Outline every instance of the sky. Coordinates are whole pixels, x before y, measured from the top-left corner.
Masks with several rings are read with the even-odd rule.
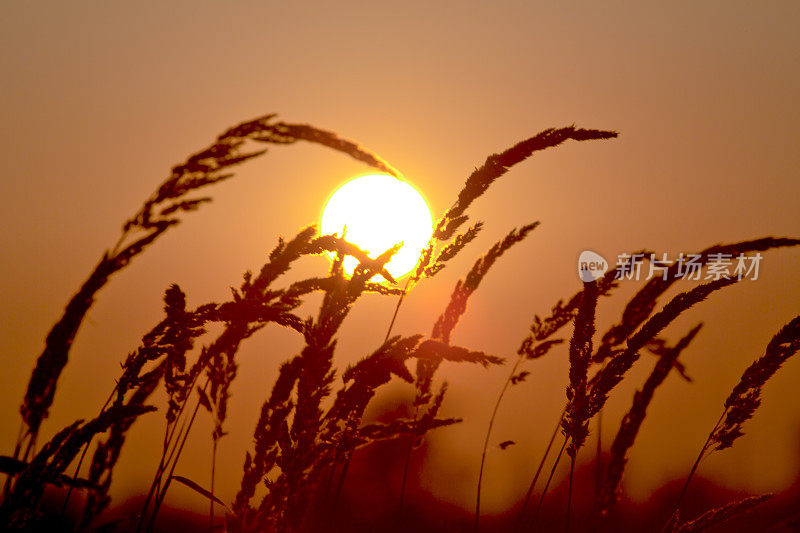
[[[614,259],[618,253],[644,248],[674,254],[767,235],[800,237],[797,125],[800,120],[800,6],[795,2],[538,2],[316,2],[209,2],[70,2],[0,3],[0,362],[0,452],[11,453],[19,422],[18,406],[47,331],[105,250],[115,243],[122,223],[178,163],[236,123],[274,111],[281,119],[333,130],[382,155],[425,195],[436,217],[450,205],[465,177],[489,155],[547,128],[571,125],[620,131],[618,140],[567,144],[532,157],[499,180],[469,213],[486,224],[481,237],[431,283],[420,285],[403,304],[395,331],[428,334],[456,282],[476,257],[511,229],[538,219],[543,224],[498,263],[472,300],[452,342],[512,358],[533,317],[580,290],[575,261],[583,249]],[[276,146],[213,190],[214,203],[193,214],[104,287],[78,335],[44,432],[48,435],[77,418],[92,416],[112,387],[122,359],[160,316],[162,291],[173,281],[187,292],[190,305],[225,299],[246,269],[258,269],[277,240],[319,220],[324,201],[340,185],[370,169],[322,146]],[[781,326],[800,313],[799,249],[766,252],[759,277],[717,295],[666,332],[674,341],[700,320],[706,325],[683,359],[695,381],[689,384],[672,375],[659,391],[632,454],[624,484],[630,497],[642,499],[667,480],[684,476],[740,374]],[[498,513],[525,492],[530,474],[562,407],[567,376],[566,350],[526,366],[532,377],[509,394],[499,414],[494,436],[519,443],[503,452],[492,447],[487,462],[485,509]],[[780,491],[799,477],[800,409],[796,393],[800,364],[791,360],[765,388],[764,403],[737,446],[704,462],[702,472],[722,485],[746,492]],[[445,365],[439,375],[451,384],[444,414],[465,417],[464,423],[433,435],[421,483],[440,498],[468,507],[472,501],[483,432],[507,370]],[[220,458],[222,471],[240,471],[260,405],[282,361],[301,349],[295,336],[273,328],[245,345]],[[360,302],[342,329],[337,360],[344,367],[377,347],[395,302],[376,297]],[[120,463],[113,494],[122,498],[146,487],[157,459],[147,440],[162,430],[160,415],[153,415],[133,428],[131,451]],[[201,424],[182,464],[188,477],[206,475],[209,424]],[[604,416],[618,421],[650,368],[642,366],[626,379]],[[610,325],[632,289],[625,288],[600,306],[599,328]],[[231,501],[239,481],[233,477],[219,481],[220,497]],[[325,272],[326,258],[306,262],[297,275]],[[394,383],[388,396],[410,398],[411,388]]]

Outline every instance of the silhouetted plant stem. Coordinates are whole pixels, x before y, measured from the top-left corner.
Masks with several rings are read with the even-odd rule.
[[[536,472],[534,476],[527,492],[521,509],[517,516],[514,527],[515,533],[520,527],[528,504],[532,495],[534,489],[556,437],[558,434],[565,411],[562,410],[561,415],[554,429],[550,439],[537,468]]]
[[[171,429],[164,432],[170,437],[165,439],[159,464],[139,515],[136,531],[138,533],[144,525],[144,521],[146,517],[150,502],[154,498],[158,498],[161,481],[166,465],[171,458],[174,450],[170,451],[168,459],[168,452],[174,430],[178,425],[177,417]],[[179,435],[182,433],[186,423],[184,419],[180,425]]]
[[[567,508],[565,530],[566,533],[569,533],[570,529],[571,508],[572,500],[573,481],[575,460],[575,456],[573,454],[570,458],[570,467],[568,487],[568,495]]]
[[[21,460],[26,463],[31,454],[36,455],[35,448],[36,450],[36,442],[38,433],[30,435],[27,435],[27,437],[23,437],[23,439],[27,439],[24,450]],[[15,457],[15,459],[19,457]]]
[[[18,457],[25,430],[25,426],[24,421],[21,421],[20,424],[16,441],[15,448],[13,453],[13,457],[16,458]],[[7,498],[11,490],[12,482],[15,476],[8,474],[4,486],[3,496],[4,500]]]
[[[410,286],[412,277],[410,274],[406,281],[406,283],[395,307],[384,341],[385,343],[389,338],[391,333],[395,322],[402,304]]]
[[[603,411],[601,408],[597,414],[597,441],[596,448],[595,471],[595,498],[596,502],[600,502],[603,485],[604,469],[602,459],[602,419]],[[595,506],[596,510],[596,515],[592,522],[592,530],[596,531],[599,523],[603,516],[601,503]]]
[[[603,472],[602,457],[602,425],[603,411],[602,409],[598,411],[597,418],[597,425],[596,432],[597,430],[596,453],[595,476],[595,488],[596,496],[599,496],[601,488]]]
[[[414,442],[416,436],[413,432],[409,437],[408,444],[406,451],[401,487],[399,507],[399,513],[402,514],[404,507],[408,473]],[[414,424],[416,424],[419,408],[419,406],[415,406],[415,409],[413,418]]]
[[[521,355],[515,363],[505,381],[496,401],[489,423],[483,445],[480,464],[476,500],[475,514],[473,531],[477,533],[479,529],[481,490],[486,455],[491,434],[498,410],[504,396],[510,384],[512,376],[514,376],[518,367],[523,360]]]
[[[163,445],[162,452],[157,470],[147,495],[141,512],[139,525],[137,528],[137,533],[142,525],[148,509],[150,501],[153,497],[158,498],[161,481],[164,469],[174,455],[174,447],[170,449],[179,420],[181,423],[178,435],[182,434],[187,422],[181,418],[183,408],[183,404],[178,415],[170,428],[165,431],[165,439]]]
[[[336,477],[336,470],[342,455],[338,449],[331,467],[330,475],[327,482],[323,500],[323,505],[328,505],[328,511],[331,514],[330,519],[335,522],[335,518],[337,513],[339,498],[344,482],[344,477],[349,466],[352,454],[346,453],[342,471],[336,483],[336,488],[333,493],[334,481]]]
[[[177,448],[177,444],[170,449],[174,439],[176,430],[179,426],[178,422],[182,420],[178,434],[178,442],[186,426],[186,420],[182,417],[191,394],[187,394],[182,402],[175,419],[165,432],[165,437],[164,444],[158,467],[141,510],[136,531],[138,533],[144,525],[144,521],[146,517],[150,502],[154,497],[157,502],[161,494],[161,482],[165,469],[172,459]],[[193,390],[197,377],[196,375],[189,390]],[[203,388],[203,392],[208,387],[208,379]],[[188,428],[186,432],[188,435]]]
[[[148,531],[153,531],[158,512],[162,504],[172,479],[173,474],[187,440],[188,436],[201,404],[198,399],[193,412],[185,431],[181,437],[180,444],[178,448],[163,486],[155,502],[153,512],[148,527]]]
[[[215,476],[216,458],[218,439],[214,437],[212,447],[211,470],[211,476],[210,491],[212,495],[214,495],[215,483]],[[213,533],[214,527],[214,500],[210,498],[209,519],[209,531]]]
[[[338,507],[338,504],[352,457],[353,451],[347,453],[340,477],[334,497],[333,508],[334,517]],[[401,306],[407,293],[414,275],[409,275],[402,292],[399,297],[384,339],[384,343],[388,341]],[[336,467],[338,463],[338,454],[332,466],[331,476],[326,494],[329,492],[330,482],[333,478]],[[403,486],[405,486],[405,476],[409,462],[406,462],[406,471],[404,471],[404,481]],[[402,507],[402,495],[401,497],[401,509]]]
[[[532,520],[531,531],[535,531],[536,521],[543,504],[543,502],[552,480],[556,469],[559,464],[564,451],[569,440],[570,439],[566,438],[561,448],[551,469],[549,476],[538,503]]]
[[[345,462],[344,461],[342,472],[337,485],[334,501],[333,512],[334,510],[334,518],[338,507],[338,505],[345,481],[346,476],[348,472],[352,456],[352,452],[349,453]]]
[[[170,434],[170,439],[166,442],[166,446],[164,449],[164,456],[157,472],[155,490],[155,496],[156,500],[160,496],[161,484],[164,471],[175,455],[178,444],[172,444],[175,442],[180,442],[181,436],[183,435],[187,425],[187,420],[182,418],[180,426],[177,432],[177,441],[173,441],[174,429]],[[175,427],[177,427],[177,419],[176,421]]]
[[[714,434],[717,430],[728,412],[728,408],[726,408],[721,415],[719,419],[709,434],[698,455],[684,483],[681,491],[671,514],[668,520],[671,520],[674,515],[678,512],[683,499],[687,491],[691,481],[700,463],[706,452]]]
[[[66,511],[74,486],[74,484],[79,475],[80,470],[92,440],[91,437],[85,444],[84,446],[74,473],[62,506],[60,516],[63,517]],[[103,414],[111,401],[118,388],[118,384],[117,382],[100,410],[100,414]]]
[[[407,448],[402,479],[399,509],[401,513],[403,509],[408,470],[415,436],[412,434],[409,440],[409,444]],[[384,343],[388,340],[392,331],[395,322],[402,304],[410,286],[414,275],[409,275],[403,290],[395,307],[394,312],[385,336]],[[348,457],[343,469],[341,478],[337,492],[335,502],[338,502],[339,494],[344,483],[344,477],[347,473],[352,455],[352,452]],[[416,422],[418,411],[416,407],[413,419]]]
[[[176,459],[176,455],[180,447],[180,443],[185,440],[192,423],[193,423],[193,417],[188,421],[185,419],[182,420],[180,428],[177,433],[177,437],[173,442],[172,438],[167,444],[172,446],[167,456],[164,464],[158,475],[159,482],[156,487],[156,491],[155,496],[157,500],[161,497],[162,488],[161,481],[168,464],[169,465]]]
[[[324,499],[325,505],[329,505],[329,499],[333,485],[333,481],[335,477],[336,468],[338,464],[339,456],[338,451],[333,463],[330,468],[330,472],[328,478],[324,494]]]

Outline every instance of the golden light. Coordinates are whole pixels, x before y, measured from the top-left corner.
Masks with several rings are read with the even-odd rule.
[[[320,228],[322,234],[340,234],[346,228],[346,240],[358,246],[374,258],[399,242],[403,242],[403,246],[387,265],[388,272],[397,279],[410,272],[416,265],[421,252],[427,244],[432,233],[433,223],[430,209],[421,194],[412,185],[388,175],[366,175],[354,179],[338,188],[326,203],[321,219]],[[352,274],[357,264],[356,258],[346,257],[343,266],[347,274]]]

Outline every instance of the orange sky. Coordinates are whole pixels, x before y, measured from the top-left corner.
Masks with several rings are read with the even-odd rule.
[[[505,357],[514,353],[532,317],[580,289],[574,262],[584,248],[607,255],[646,247],[659,252],[691,252],[711,244],[771,235],[800,237],[797,125],[800,121],[800,4],[787,1],[760,5],[736,1],[662,5],[574,3],[569,6],[478,2],[406,3],[392,7],[373,2],[296,5],[274,2],[4,3],[0,10],[0,243],[1,454],[11,452],[19,421],[18,405],[45,334],[106,247],[114,244],[121,224],[176,164],[237,122],[273,111],[289,122],[307,122],[352,138],[385,157],[425,194],[436,215],[449,206],[466,175],[488,155],[548,127],[568,125],[619,130],[619,140],[571,144],[537,155],[505,176],[470,210],[474,219],[486,221],[485,232],[456,263],[410,296],[399,317],[398,333],[428,333],[457,279],[480,253],[511,228],[538,219],[543,225],[499,263],[473,299],[453,341]],[[216,201],[193,215],[109,283],[80,331],[44,432],[48,435],[74,418],[92,416],[113,385],[120,361],[159,316],[163,289],[175,281],[188,293],[190,306],[227,297],[245,269],[258,268],[276,240],[318,220],[323,203],[337,185],[370,169],[319,146],[275,147],[212,191]],[[707,325],[683,358],[696,380],[691,386],[671,376],[657,395],[632,456],[625,487],[639,499],[667,479],[685,474],[731,387],[776,330],[800,312],[799,250],[777,250],[766,254],[759,280],[730,288],[668,331],[674,340],[700,319]],[[528,367],[533,377],[509,396],[495,428],[496,441],[514,439],[519,445],[489,454],[486,509],[498,511],[524,492],[530,471],[562,407],[567,373],[564,349]],[[793,361],[766,387],[764,405],[736,447],[709,460],[701,471],[731,487],[754,491],[779,490],[796,478],[800,412],[796,391],[800,363]],[[445,414],[466,417],[461,426],[440,431],[426,466],[424,483],[445,500],[471,505],[483,430],[507,370],[446,366],[440,374],[452,383]],[[245,346],[218,470],[239,472],[260,404],[280,362],[299,348],[297,336],[270,329]],[[343,365],[364,355],[383,339],[374,318],[391,316],[393,302],[372,297],[358,305],[342,331],[339,358]],[[160,414],[134,426],[133,443],[116,474],[118,496],[147,483],[156,459],[147,437],[161,432]],[[207,475],[207,423],[182,462],[187,475]],[[642,367],[627,379],[610,404],[608,420],[617,420],[649,368]],[[610,325],[623,292],[600,305],[601,325]],[[221,498],[231,500],[239,478],[220,480]],[[309,260],[305,273],[320,273],[326,262]],[[442,478],[464,481],[446,487]]]

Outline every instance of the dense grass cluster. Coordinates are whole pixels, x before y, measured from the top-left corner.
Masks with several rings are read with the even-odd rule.
[[[115,273],[123,269],[191,211],[211,200],[194,193],[232,177],[231,168],[265,153],[252,144],[291,144],[302,140],[337,150],[395,177],[400,174],[379,156],[330,132],[304,125],[282,123],[270,115],[230,128],[211,145],[181,163],[123,226],[119,241],[104,254],[50,332],[33,371],[21,408],[22,424],[14,453],[0,458],[0,468],[6,475],[0,522],[6,530],[38,530],[44,519],[41,501],[46,485],[65,487],[62,516],[74,490],[84,491],[82,514],[70,523],[77,529],[93,529],[104,523],[113,473],[132,425],[142,416],[157,410],[165,417],[160,459],[136,523],[118,525],[123,530],[152,531],[172,481],[182,482],[210,501],[209,527],[237,531],[299,531],[306,527],[311,505],[321,492],[328,501],[337,501],[354,450],[381,440],[400,439],[406,446],[401,508],[411,454],[428,432],[461,421],[438,416],[448,386],[435,375],[443,361],[496,366],[505,363],[503,358],[451,344],[451,337],[472,296],[497,260],[534,231],[538,221],[512,230],[476,260],[456,286],[429,334],[393,335],[390,323],[384,342],[356,364],[339,370],[334,359],[340,327],[359,298],[367,292],[397,298],[397,309],[417,284],[432,278],[469,245],[484,226],[479,221],[466,228],[468,207],[510,168],[536,152],[571,141],[614,139],[616,132],[570,127],[546,130],[486,159],[468,178],[451,207],[441,216],[416,268],[401,288],[384,267],[398,247],[372,258],[340,235],[318,235],[315,226],[305,228],[288,241],[281,238],[258,273],[247,272],[229,300],[187,308],[185,293],[175,284],[164,292],[164,316],[141,340],[141,344],[124,358],[121,375],[95,418],[70,424],[41,446],[37,438],[48,414],[73,341],[96,296]],[[674,265],[663,276],[650,280],[630,299],[618,321],[600,336],[596,331],[598,303],[617,288],[617,269],[585,284],[582,291],[555,305],[546,317],[535,317],[496,400],[483,445],[474,518],[474,531],[480,530],[480,503],[486,453],[497,411],[508,389],[522,384],[532,371],[522,368],[547,355],[554,346],[568,342],[569,362],[565,407],[516,519],[515,529],[534,527],[558,463],[565,451],[570,460],[570,496],[576,456],[586,444],[590,421],[599,416],[609,396],[646,351],[658,359],[620,424],[596,492],[598,521],[602,520],[617,502],[628,456],[657,389],[673,369],[685,376],[679,357],[702,328],[696,325],[674,344],[660,335],[667,326],[707,297],[739,281],[734,276],[700,284],[671,298],[657,311],[659,300],[679,277]],[[264,400],[242,470],[240,488],[233,502],[224,502],[214,493],[215,451],[225,432],[230,388],[237,374],[239,349],[247,339],[270,324],[293,330],[305,341],[302,350],[282,363],[268,398]],[[732,446],[760,404],[762,387],[800,347],[799,316],[783,327],[736,385],[689,474],[665,531],[703,531],[761,503],[768,495],[735,502],[688,521],[680,520],[681,499],[704,455]],[[174,473],[197,415],[212,417],[212,482],[209,488]],[[364,423],[365,410],[381,388],[395,378],[415,385],[412,415],[378,423]],[[703,264],[719,253],[739,254],[799,245],[799,239],[769,238],[715,246],[699,252]],[[306,256],[333,253],[330,271],[283,286],[280,277]],[[534,512],[528,505],[559,433],[564,438]],[[323,293],[317,316],[303,319],[295,312],[311,293]],[[166,391],[167,403],[157,408],[147,402],[160,386]],[[213,323],[220,333],[208,344],[195,346]],[[359,262],[352,276],[345,275],[341,264],[348,255]],[[570,339],[555,335],[573,323]],[[570,528],[571,501],[566,508],[565,527]],[[214,517],[224,507],[224,518]]]

